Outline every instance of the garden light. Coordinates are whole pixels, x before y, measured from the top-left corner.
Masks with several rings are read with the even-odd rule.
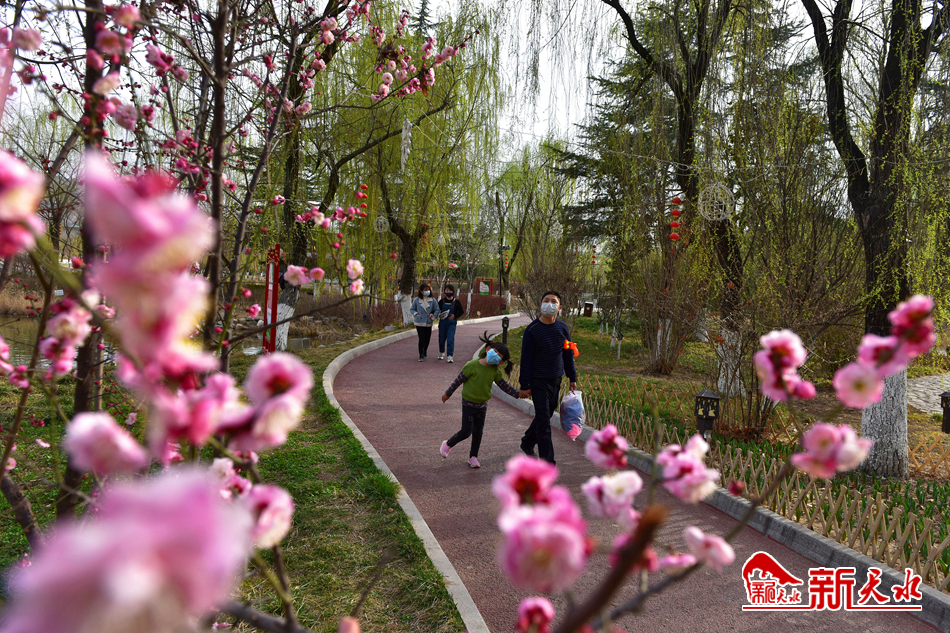
[[[694,414],[697,420],[697,430],[707,440],[712,432],[714,421],[718,418],[719,414],[720,397],[715,393],[709,390],[705,390],[695,396]]]

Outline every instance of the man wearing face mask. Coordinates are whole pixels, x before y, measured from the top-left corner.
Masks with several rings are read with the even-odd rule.
[[[557,292],[549,291],[542,296],[540,317],[527,326],[522,338],[520,383],[522,390],[529,390],[535,409],[535,416],[521,441],[521,452],[535,457],[534,449],[537,445],[539,458],[555,464],[551,434],[551,418],[558,405],[558,397],[561,381],[566,373],[572,391],[576,390],[577,377],[574,362],[574,353],[568,326],[556,318],[561,308],[561,297]]]

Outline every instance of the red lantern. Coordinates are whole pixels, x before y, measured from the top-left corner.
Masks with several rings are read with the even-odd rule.
[[[682,200],[677,196],[673,198],[671,202],[675,205],[678,205],[682,203]]]
[[[680,238],[679,234],[674,232],[670,234],[670,239],[674,241],[679,240]]]
[[[679,217],[681,214],[681,212],[679,210],[675,209],[671,211],[671,215],[675,217]]]
[[[672,221],[674,222],[670,222],[670,227],[673,228],[678,228],[680,225],[680,223],[676,221]]]

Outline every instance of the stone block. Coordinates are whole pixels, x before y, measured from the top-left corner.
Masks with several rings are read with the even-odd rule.
[[[306,338],[295,338],[288,340],[288,349],[294,350],[305,349],[310,348],[310,339]]]

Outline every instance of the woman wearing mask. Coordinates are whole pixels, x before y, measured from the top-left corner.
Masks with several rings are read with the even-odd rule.
[[[439,311],[438,303],[435,298],[431,296],[431,287],[424,283],[420,285],[418,293],[411,306],[410,311],[413,317],[418,336],[419,362],[423,362],[427,356],[427,350],[430,342],[432,326],[435,318]]]
[[[464,311],[456,296],[454,285],[449,284],[443,289],[442,298],[439,302],[440,318],[438,325],[439,360],[443,359],[447,353],[446,363],[454,363],[454,343],[457,321]]]

